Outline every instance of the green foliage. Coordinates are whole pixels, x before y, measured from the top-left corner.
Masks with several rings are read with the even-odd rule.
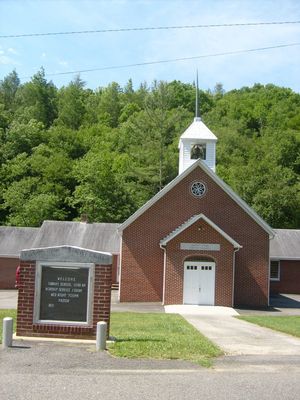
[[[68,128],[77,130],[81,125],[83,121],[85,114],[85,100],[86,94],[84,90],[84,83],[78,75],[67,87],[64,87],[60,90],[58,100],[58,119],[56,120],[57,124],[61,125]]]
[[[42,69],[32,77],[31,81],[19,87],[16,93],[16,100],[18,107],[16,111],[16,115],[19,120],[26,123],[28,120],[33,119],[43,123],[46,128],[50,127],[57,115],[57,97],[56,99],[57,90],[52,82],[47,82],[45,78],[45,74],[43,69]]]
[[[15,333],[16,329],[16,325],[17,311],[16,309],[0,309],[0,344],[2,343],[2,339],[3,333],[2,335],[3,327],[3,320],[5,317],[9,317],[13,318],[13,330]]]
[[[283,332],[300,338],[300,316],[242,316],[237,318],[265,327],[278,331]]]
[[[80,214],[84,214],[88,215],[90,221],[114,222],[120,222],[127,218],[134,210],[134,206],[126,189],[122,176],[122,156],[115,153],[106,151],[101,153],[91,149],[81,160],[76,163],[74,170],[74,175],[79,183],[75,190],[73,204],[79,208]]]
[[[0,224],[39,225],[45,219],[78,219],[82,213],[86,213],[91,221],[121,222],[174,178],[178,172],[178,138],[193,120],[195,104],[195,86],[178,81],[166,82],[154,82],[150,87],[144,82],[135,90],[131,78],[123,89],[116,82],[93,91],[85,88],[84,82],[78,76],[66,86],[59,89],[46,79],[42,68],[29,82],[21,84],[15,70],[0,82]],[[300,170],[300,95],[291,90],[273,85],[256,85],[226,92],[218,82],[212,91],[199,91],[201,117],[218,138],[217,153],[217,173],[224,180],[273,227],[299,228],[300,222],[299,174]]]

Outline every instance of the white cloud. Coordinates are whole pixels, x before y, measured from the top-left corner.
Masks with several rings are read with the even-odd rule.
[[[59,60],[58,63],[60,65],[64,67],[68,67],[69,64],[68,61],[63,60]]]
[[[2,47],[4,46],[0,46],[0,65],[18,65],[18,64],[13,58],[8,55],[7,54],[7,53],[11,53],[8,48],[7,50]]]
[[[0,64],[3,65],[16,65],[17,63],[11,58],[5,55],[3,55],[3,51],[1,55],[0,53]]]
[[[19,53],[13,48],[8,48],[8,50],[7,51],[12,54],[16,55]]]

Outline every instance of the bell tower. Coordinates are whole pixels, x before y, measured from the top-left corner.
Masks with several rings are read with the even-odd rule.
[[[217,138],[202,121],[199,115],[198,94],[198,74],[197,72],[196,87],[195,118],[193,122],[181,136],[179,142],[179,174],[180,174],[193,164],[199,158],[203,160],[207,166],[211,168],[215,173],[216,157],[216,146]]]

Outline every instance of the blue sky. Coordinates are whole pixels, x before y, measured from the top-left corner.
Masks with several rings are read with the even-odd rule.
[[[198,29],[91,34],[83,35],[18,38],[0,39],[0,80],[15,68],[23,82],[27,81],[42,65],[45,69],[46,74],[112,66],[193,56],[300,42],[300,24],[291,25]],[[92,1],[78,0],[0,0],[0,35],[69,31],[162,26],[234,23],[272,21],[291,21],[300,20],[300,0],[294,0],[147,0],[97,0]],[[93,89],[115,81],[124,86],[130,77],[136,87],[145,80],[149,85],[153,80],[180,80],[184,82],[193,82],[197,68],[199,75],[199,86],[203,89],[212,89],[217,82],[221,82],[226,90],[252,85],[257,82],[265,84],[270,83],[291,88],[300,93],[300,46],[262,51],[164,64],[100,71],[80,74],[87,86]],[[67,85],[75,75],[48,76],[58,86]]]

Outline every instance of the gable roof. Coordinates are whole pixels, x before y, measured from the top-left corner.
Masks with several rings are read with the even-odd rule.
[[[118,231],[121,232],[133,222],[148,209],[154,204],[188,175],[196,168],[200,168],[221,188],[259,225],[269,234],[270,238],[274,237],[274,232],[270,226],[243,200],[219,177],[200,159],[199,159],[174,179],[161,190],[132,215],[123,223],[119,226]]]
[[[115,254],[119,254],[120,238],[117,231],[119,224],[113,223],[88,223],[65,221],[44,221],[41,228],[40,228],[35,240],[31,247],[37,248],[41,248],[53,246],[63,246],[61,245],[75,246],[91,250],[107,252]]]
[[[286,260],[300,260],[300,230],[294,229],[274,229],[276,234],[274,238],[270,243],[270,258]]]
[[[234,246],[234,248],[242,248],[242,246],[240,245],[213,222],[203,214],[198,214],[200,215],[195,215],[183,224],[170,233],[170,234],[160,241],[160,245],[164,246],[165,245],[174,238],[182,232],[192,225],[197,221],[201,219],[205,221],[208,224]]]
[[[35,239],[37,234],[38,234],[39,228],[18,227],[4,226],[0,226],[0,256],[8,256],[19,257],[20,251],[25,248],[31,247]]]

